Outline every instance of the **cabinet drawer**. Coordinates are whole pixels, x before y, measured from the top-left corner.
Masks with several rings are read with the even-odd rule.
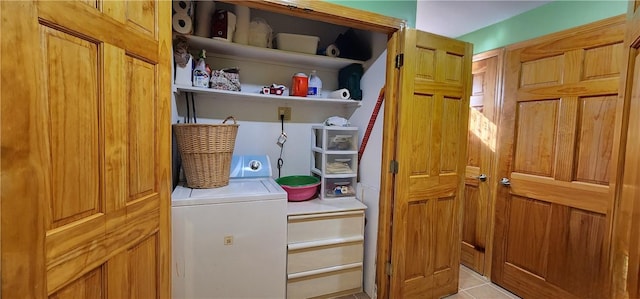
[[[360,291],[362,287],[362,265],[360,264],[352,268],[349,268],[323,273],[289,279],[287,285],[287,298],[292,299],[309,298],[330,295],[340,295],[350,293],[356,293]]]
[[[314,241],[318,240],[335,239],[363,236],[364,228],[364,212],[360,210],[355,211],[306,215],[301,215],[289,216],[288,221],[288,237],[287,239],[289,244],[293,243]]]
[[[361,262],[363,261],[363,240],[354,242],[331,244],[322,246],[294,249],[290,248],[288,252],[287,269],[287,273],[295,273],[336,266]]]

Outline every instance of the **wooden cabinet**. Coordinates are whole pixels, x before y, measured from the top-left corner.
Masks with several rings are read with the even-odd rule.
[[[364,236],[364,210],[366,206],[354,199],[346,199],[327,201],[317,199],[307,202],[290,202],[288,208],[288,229],[287,288],[287,298],[333,297],[361,292],[362,288],[363,252]]]
[[[311,173],[321,179],[320,194],[320,199],[334,199],[355,198],[355,191],[358,166],[358,153],[357,149],[358,143],[358,127],[321,126],[312,126],[311,167]]]

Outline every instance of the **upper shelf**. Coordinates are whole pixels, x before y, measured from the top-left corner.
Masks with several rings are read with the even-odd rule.
[[[340,58],[318,55],[314,55],[287,51],[275,49],[258,47],[239,44],[227,41],[190,35],[186,36],[192,49],[205,49],[208,53],[212,53],[242,57],[268,61],[273,62],[278,62],[314,68],[320,68],[339,69],[354,63],[363,64],[363,61]]]

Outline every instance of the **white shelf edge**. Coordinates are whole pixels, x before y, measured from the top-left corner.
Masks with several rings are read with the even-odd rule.
[[[312,129],[316,129],[320,130],[324,129],[329,130],[337,130],[354,131],[358,131],[359,129],[358,127],[350,126],[334,126],[318,125],[314,125],[313,124]]]
[[[350,196],[332,197],[326,196],[324,197],[320,197],[321,200],[336,200],[353,199],[358,200],[356,196],[354,195],[350,195]]]
[[[324,178],[329,179],[333,179],[348,178],[352,178],[357,177],[357,173],[353,172],[355,173],[334,174],[329,174],[325,173]]]
[[[329,155],[351,155],[358,154],[358,151],[356,150],[323,150],[322,148],[315,146],[311,147],[312,151]]]
[[[329,155],[347,155],[358,154],[358,151],[356,150],[327,150],[322,153]]]
[[[327,104],[342,105],[355,108],[361,106],[361,101],[351,100],[332,99],[322,98],[314,98],[291,96],[284,96],[270,95],[255,93],[250,93],[231,91],[199,87],[188,86],[173,84],[172,88],[174,92],[178,93],[183,92],[190,92],[202,94],[209,94],[215,96],[223,96],[227,99],[234,98],[258,101],[264,101],[266,100],[271,101],[295,103],[310,104],[310,105],[317,104]]]
[[[347,173],[337,173],[339,174],[333,173],[324,173],[323,175],[322,170],[314,167],[311,170],[312,173],[316,174],[328,179],[348,178],[352,178],[357,176],[357,172]]]
[[[217,54],[229,55],[245,57],[275,62],[281,62],[291,64],[295,64],[303,66],[329,68],[338,69],[353,64],[364,64],[364,61],[318,55],[293,52],[283,50],[244,45],[222,40],[191,35],[184,35],[188,40],[191,49],[196,50],[205,49]]]

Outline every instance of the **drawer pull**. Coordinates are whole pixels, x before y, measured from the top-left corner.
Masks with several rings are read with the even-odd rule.
[[[288,280],[294,279],[323,274],[340,271],[343,270],[347,270],[357,268],[361,268],[363,263],[355,263],[349,264],[330,267],[319,269],[289,274],[287,276]]]

